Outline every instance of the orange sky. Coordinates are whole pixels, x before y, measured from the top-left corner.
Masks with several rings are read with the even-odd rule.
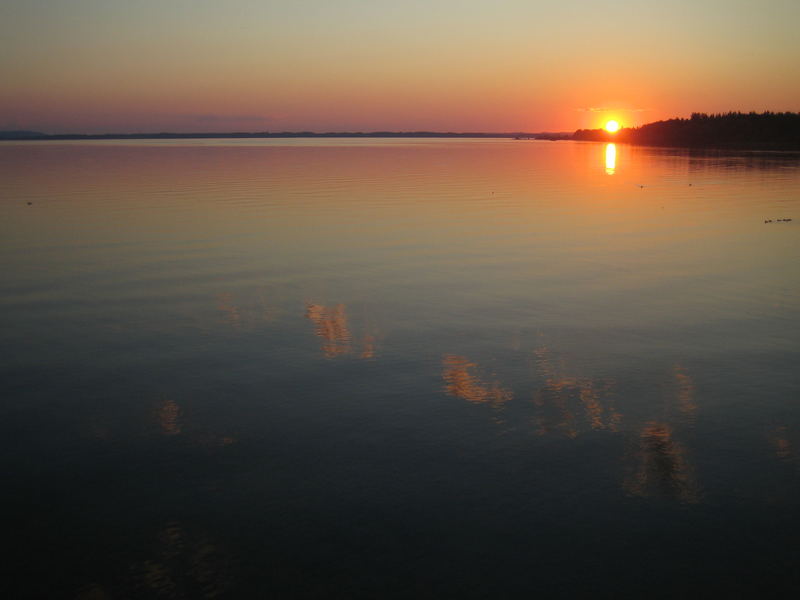
[[[0,8],[0,35],[5,51],[0,54],[0,129],[34,129],[48,132],[429,130],[476,131],[565,131],[598,126],[611,117],[628,126],[703,110],[800,110],[800,78],[796,74],[800,40],[793,29],[800,20],[800,3],[795,0],[674,2],[533,2],[529,0],[406,2],[347,0],[332,2],[313,0],[258,2],[248,0],[175,2],[96,0],[55,3],[42,0],[7,0]]]

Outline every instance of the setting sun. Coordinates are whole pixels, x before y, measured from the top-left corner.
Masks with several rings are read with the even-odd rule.
[[[613,133],[619,130],[620,128],[620,124],[615,120],[610,120],[605,124],[605,128],[608,132]]]

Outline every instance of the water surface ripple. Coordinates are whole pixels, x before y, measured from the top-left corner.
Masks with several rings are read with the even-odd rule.
[[[716,592],[751,596],[798,588],[797,519],[800,477],[800,160],[796,154],[695,152],[583,143],[497,140],[298,140],[0,143],[0,319],[2,323],[2,456],[16,597],[137,598],[285,598],[681,596]]]

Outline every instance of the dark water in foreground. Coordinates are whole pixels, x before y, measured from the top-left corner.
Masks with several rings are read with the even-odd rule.
[[[305,597],[365,598],[682,596],[719,591],[757,596],[798,587],[800,473],[800,163],[795,155],[749,153],[728,155],[570,143],[494,141],[267,140],[261,141],[0,144],[0,241],[3,513],[16,597],[134,598]]]

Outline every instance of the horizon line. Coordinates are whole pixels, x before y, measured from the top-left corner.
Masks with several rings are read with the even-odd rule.
[[[465,132],[418,130],[410,131],[391,131],[387,130],[365,131],[335,131],[321,132],[305,130],[297,131],[262,131],[250,132],[240,131],[218,132],[171,132],[167,131],[149,132],[69,133],[47,133],[31,130],[15,129],[13,130],[0,130],[0,140],[22,139],[26,140],[51,139],[102,139],[125,138],[216,138],[231,137],[248,138],[271,137],[275,138],[284,137],[495,137],[499,138],[525,136],[530,137],[537,136],[572,135],[575,131],[561,131],[557,132],[547,131],[532,132],[520,131],[498,132]]]

